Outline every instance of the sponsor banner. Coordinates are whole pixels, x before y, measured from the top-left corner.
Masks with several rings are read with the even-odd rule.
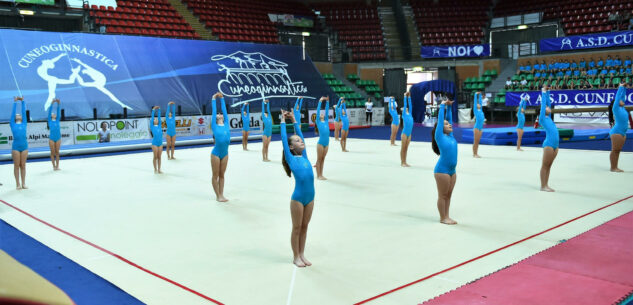
[[[554,121],[558,123],[578,123],[601,124],[609,124],[608,112],[579,112],[575,113],[554,113]],[[580,109],[586,107],[594,107],[592,106],[576,106],[562,105],[555,108],[560,109],[566,109],[573,108]]]
[[[250,132],[257,131],[262,131],[263,123],[261,116],[261,112],[250,112],[250,120],[249,124],[250,128]],[[228,114],[229,118],[230,130],[232,132],[242,132],[243,125],[240,113],[235,113],[233,114]]]
[[[297,97],[304,96],[307,108],[316,107],[316,96],[327,95],[333,100],[337,97],[323,79],[309,58],[304,59],[299,46],[174,39],[151,37],[78,33],[64,33],[0,29],[0,96],[0,100],[10,100],[17,95],[23,95],[31,114],[31,118],[36,121],[45,120],[53,98],[60,98],[67,117],[89,119],[93,117],[93,109],[97,109],[97,117],[107,118],[112,114],[122,114],[125,107],[130,116],[147,116],[155,104],[167,110],[167,102],[174,101],[186,113],[200,113],[204,105],[209,110],[212,95],[217,92],[223,93],[227,100],[240,100],[234,106],[247,102],[269,99],[274,104],[294,103]],[[0,103],[0,121],[8,122],[11,111],[11,103]]]
[[[619,32],[607,32],[595,34],[572,36],[565,37],[544,39],[540,40],[540,50],[543,52],[559,52],[573,50],[598,48],[602,48],[624,46],[628,46],[633,45],[633,31],[621,31]]]
[[[27,140],[29,147],[49,147],[49,139],[50,131],[46,122],[32,122],[27,124]],[[13,136],[10,128],[10,124],[0,124],[0,150],[10,150],[13,142]],[[61,146],[74,144],[73,135],[73,126],[72,122],[60,122],[60,130],[62,135],[61,142],[62,140]]]
[[[175,120],[176,126],[176,136],[196,136],[200,135],[211,134],[210,127],[210,116],[176,116]],[[167,125],[163,116],[162,121],[162,127],[165,134],[167,130]]]
[[[421,58],[443,58],[466,57],[479,57],[490,56],[490,46],[486,44],[482,45],[450,46],[423,46],[421,49]]]
[[[116,0],[90,0],[89,2],[90,6],[94,5],[98,6],[102,6],[106,7],[110,6],[114,8],[118,7],[117,6]],[[65,0],[67,4],[68,7],[77,8],[83,8],[84,0]]]
[[[308,121],[310,126],[314,126],[316,122],[316,113],[317,113],[316,109],[314,110],[310,110],[308,111],[308,115],[309,121]],[[333,109],[329,109],[328,114],[328,122],[333,124],[335,115]],[[325,112],[326,111],[322,110],[321,113],[324,114]]]
[[[598,90],[554,90],[550,91],[550,96],[552,104],[557,105],[577,105],[604,106],[609,104],[615,97],[617,89],[600,89]],[[524,96],[527,100],[527,105],[529,106],[540,105],[541,99],[541,91],[530,91],[526,92],[506,92],[506,106],[518,106]],[[626,89],[626,104],[633,104],[633,89]]]
[[[104,124],[110,132],[110,141],[113,142],[148,139],[150,138],[149,127],[149,118],[141,118],[137,119],[103,120],[73,121],[74,129],[75,144],[98,143],[99,132]]]
[[[43,5],[55,5],[55,1],[53,0],[16,0],[13,2],[20,3],[36,4]]]
[[[355,126],[361,126],[366,125],[366,113],[364,108],[355,108],[353,109],[348,109],[349,113],[350,125]],[[385,116],[385,112],[384,108],[380,108],[374,107],[373,112],[372,121],[372,125],[384,125]]]
[[[302,27],[313,27],[314,23],[313,19],[309,17],[289,14],[268,14],[270,20],[275,23],[278,22],[283,24],[287,26]]]

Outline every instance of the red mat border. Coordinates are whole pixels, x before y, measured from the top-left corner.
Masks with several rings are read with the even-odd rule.
[[[135,263],[121,256],[95,244],[73,234],[69,232],[57,227],[43,220],[38,218],[27,212],[1,199],[0,198],[0,202],[45,225],[79,241],[114,257],[142,271],[167,282],[214,303],[220,305],[224,305],[224,304],[195,290],[168,278],[158,274]]]
[[[500,251],[523,242],[543,234],[560,227],[577,220],[624,201],[633,198],[633,194],[604,206],[576,217],[572,219],[550,228],[517,241],[499,248],[476,257],[461,263],[437,272],[412,282],[400,286],[370,298],[369,298],[353,304],[356,305],[364,304],[402,289],[424,281],[441,274],[465,265]]]

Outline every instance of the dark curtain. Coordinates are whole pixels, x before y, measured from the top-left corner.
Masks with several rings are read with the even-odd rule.
[[[421,82],[412,86],[410,89],[413,112],[413,117],[415,122],[420,123],[424,122],[426,107],[426,102],[424,99],[425,95],[430,91],[444,93],[450,95],[454,98],[456,90],[454,82],[445,80],[435,80],[431,81]],[[457,122],[457,102],[454,102],[452,108],[453,121]]]

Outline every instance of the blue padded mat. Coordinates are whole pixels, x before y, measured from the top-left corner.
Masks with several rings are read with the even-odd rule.
[[[517,135],[515,127],[505,127],[503,128],[487,128],[483,129],[482,140],[485,138],[496,139],[516,139]],[[542,129],[536,129],[532,127],[525,127],[523,137],[526,138],[545,138],[545,131]],[[473,137],[473,129],[463,129],[463,137]]]
[[[480,140],[480,144],[495,145],[508,145],[515,146],[517,141],[516,137],[514,138],[484,138],[483,135]],[[541,144],[545,137],[525,137],[525,135],[522,139],[522,145],[535,144]],[[472,143],[474,140],[472,136],[463,136],[462,138],[463,142]]]

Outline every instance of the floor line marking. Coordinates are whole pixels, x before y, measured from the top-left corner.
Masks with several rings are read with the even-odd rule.
[[[291,280],[290,285],[287,301],[286,305],[290,305],[291,303],[292,292],[293,292],[296,275],[297,269],[298,269],[297,266],[294,266]]]

